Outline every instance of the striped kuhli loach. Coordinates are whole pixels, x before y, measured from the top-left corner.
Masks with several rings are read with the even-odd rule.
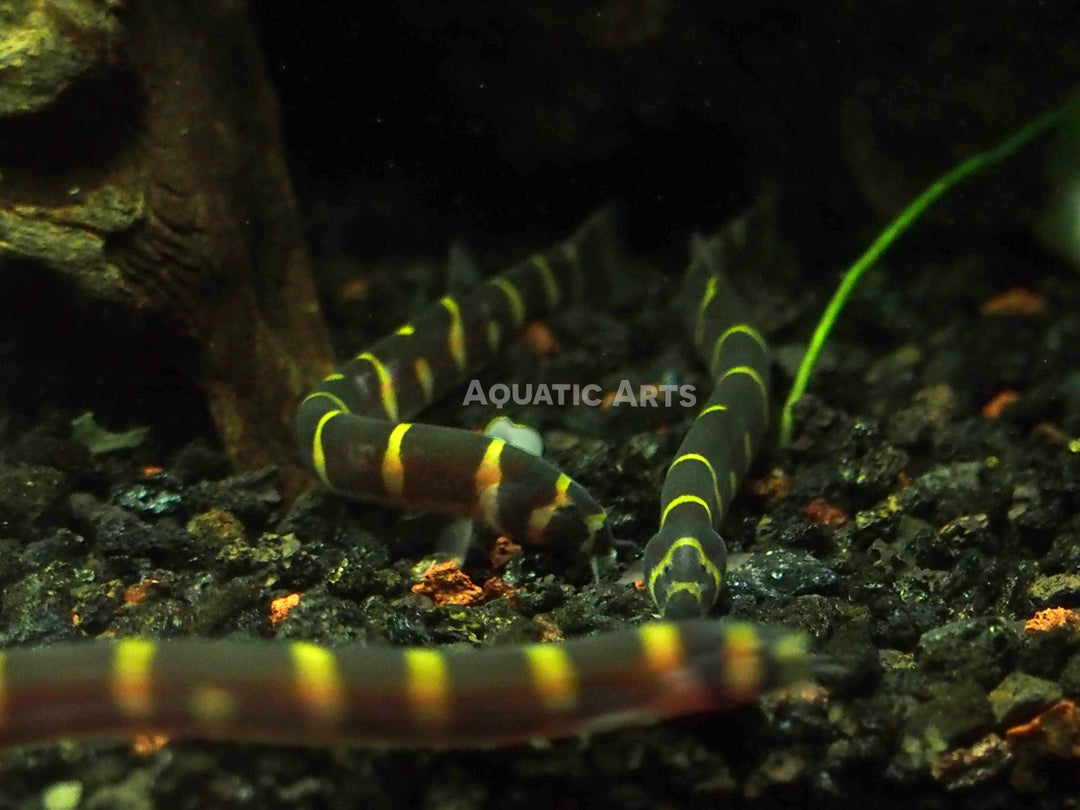
[[[695,236],[691,246],[691,262],[683,283],[684,304],[694,346],[714,381],[713,390],[690,427],[669,468],[662,490],[660,528],[645,547],[644,566],[647,589],[665,617],[675,619],[707,615],[722,589],[726,560],[726,547],[717,530],[769,426],[769,360],[767,343],[748,319],[748,310],[726,280],[725,268],[750,256],[765,260],[770,253],[774,229],[771,225],[772,202],[768,200],[709,240]]]
[[[449,651],[352,645],[327,648],[305,642],[196,640],[72,642],[0,653],[0,745],[143,733],[281,744],[356,743],[394,747],[469,748],[499,745],[652,722],[689,713],[720,711],[754,699],[765,689],[806,679],[809,658],[801,635],[735,622],[699,620],[676,623],[658,623],[566,642]]]
[[[444,651],[351,645],[332,649],[304,642],[182,640],[69,643],[0,652],[0,744],[147,732],[221,739],[314,744],[348,742],[410,747],[477,747],[592,731],[723,709],[755,699],[762,691],[809,678],[812,660],[801,634],[747,624],[694,618],[709,611],[723,583],[726,549],[716,530],[768,425],[767,348],[724,279],[724,268],[756,251],[760,234],[741,220],[713,239],[696,241],[684,286],[694,343],[716,382],[671,465],[661,494],[661,527],[645,548],[646,584],[667,621],[562,643]],[[583,488],[544,460],[496,436],[404,422],[487,361],[530,321],[562,307],[601,304],[622,271],[609,213],[600,212],[567,242],[483,283],[467,297],[447,297],[328,376],[297,410],[296,429],[303,454],[313,473],[335,492],[374,503],[471,517],[517,540],[595,557],[608,553],[612,540],[605,512]]]

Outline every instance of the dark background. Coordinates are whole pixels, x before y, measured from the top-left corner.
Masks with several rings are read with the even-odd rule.
[[[454,236],[479,245],[563,234],[606,199],[625,203],[634,246],[648,251],[682,243],[686,228],[715,225],[773,181],[797,211],[792,238],[806,243],[821,262],[846,262],[860,251],[852,226],[876,227],[954,162],[996,141],[1062,97],[1080,76],[1072,3],[757,2],[743,4],[618,0],[596,2],[438,3],[408,0],[394,3],[309,3],[301,7],[265,2],[254,3],[255,20],[282,103],[287,147],[317,257],[340,250],[364,257],[443,250]],[[1025,169],[1010,177],[1007,203],[986,213],[963,212],[966,223],[1017,216],[1016,200],[1041,200],[1038,173]]]

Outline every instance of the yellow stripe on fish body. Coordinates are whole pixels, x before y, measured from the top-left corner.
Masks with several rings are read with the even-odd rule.
[[[764,339],[756,329],[745,323],[739,323],[728,328],[717,338],[708,367],[711,371],[716,369],[722,358],[722,354],[729,339],[737,338],[743,335],[756,343],[762,353],[768,355],[768,348]]]
[[[460,309],[456,301],[449,297],[444,297],[440,302],[450,315],[450,322],[447,333],[447,341],[449,350],[460,372],[467,371],[468,361],[465,342],[465,336]]]
[[[535,508],[528,519],[528,536],[538,543],[543,535],[556,512],[568,503],[567,492],[573,480],[564,474],[561,474],[556,482],[551,500]]]
[[[435,384],[435,380],[431,366],[426,359],[421,357],[414,360],[414,370],[417,380],[420,384],[424,393],[425,402],[429,402],[434,398]]]
[[[377,374],[380,398],[386,418],[393,422],[398,420],[398,406],[392,378],[385,365],[373,354],[369,352],[358,354],[356,359],[360,361],[366,361],[371,364]]]
[[[525,646],[523,650],[528,662],[534,687],[545,708],[553,714],[569,712],[575,708],[578,699],[575,666],[564,650],[558,644],[535,644]]]
[[[532,258],[532,263],[536,266],[540,274],[549,309],[553,311],[557,308],[560,302],[560,297],[559,286],[555,279],[550,265],[545,257],[540,255],[537,255]]]
[[[326,456],[323,440],[323,432],[326,425],[332,418],[344,412],[340,410],[331,410],[322,415],[316,427],[312,443],[312,463],[317,476],[326,485],[332,487],[328,474]]]
[[[717,277],[711,277],[707,282],[704,294],[698,307],[696,321],[694,340],[696,344],[700,344],[704,339],[704,334],[707,323],[706,318],[708,307],[712,300],[715,296],[717,287]]]
[[[311,717],[321,723],[333,724],[341,720],[345,706],[344,689],[333,652],[313,644],[302,642],[290,643],[296,689],[302,704],[306,706]]]
[[[747,623],[733,623],[728,627],[725,648],[726,665],[725,674],[726,687],[733,694],[748,697],[759,694],[765,679],[765,674],[762,669],[761,641],[755,627]]]
[[[416,723],[423,727],[439,727],[447,724],[451,716],[452,687],[444,657],[439,652],[420,649],[410,649],[404,653],[406,664],[406,686],[411,712]]]
[[[509,303],[512,314],[513,324],[516,330],[521,330],[525,324],[525,308],[521,294],[511,281],[505,278],[497,277],[488,282],[504,293]]]
[[[125,639],[115,646],[112,668],[112,692],[115,703],[126,716],[133,718],[147,718],[154,709],[152,668],[155,649],[155,642],[138,639]]]
[[[720,494],[715,468],[709,460],[700,454],[696,453],[687,453],[678,456],[669,467],[668,474],[679,464],[687,462],[695,462],[702,465],[708,472],[713,486],[713,495],[714,499],[713,504],[717,514],[722,513],[724,501]]]
[[[475,517],[502,532],[498,517],[498,507],[499,486],[502,479],[501,456],[507,442],[498,438],[493,438],[487,446],[475,477],[476,504]]]
[[[402,444],[406,434],[412,426],[408,423],[402,423],[395,426],[390,435],[383,459],[382,466],[382,476],[383,484],[388,495],[397,500],[401,499],[404,491],[405,481],[405,467],[402,457]]]
[[[649,670],[654,673],[660,675],[677,670],[683,665],[685,658],[682,637],[676,626],[669,623],[651,623],[638,628],[638,634]]]

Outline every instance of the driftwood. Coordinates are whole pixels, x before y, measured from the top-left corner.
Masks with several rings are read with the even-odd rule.
[[[289,488],[300,482],[291,432],[292,411],[312,378],[331,368],[331,351],[319,309],[280,141],[278,107],[248,22],[246,4],[232,0],[13,0],[0,18],[0,275],[15,262],[58,275],[92,302],[118,304],[135,319],[149,319],[194,341],[200,353],[200,382],[225,449],[239,469],[275,462],[284,467]]]

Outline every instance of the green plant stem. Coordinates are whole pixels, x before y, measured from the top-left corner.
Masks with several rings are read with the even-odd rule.
[[[885,252],[928,208],[953,187],[977,172],[1003,160],[1044,132],[1054,126],[1080,104],[1080,99],[1074,98],[1061,106],[1043,114],[992,149],[977,154],[965,160],[937,180],[917,197],[878,237],[869,248],[845,273],[841,283],[833,295],[814,332],[782,411],[780,425],[780,443],[785,446],[790,442],[793,425],[792,408],[805,391],[820,352],[834,323],[852,291],[862,276]]]

